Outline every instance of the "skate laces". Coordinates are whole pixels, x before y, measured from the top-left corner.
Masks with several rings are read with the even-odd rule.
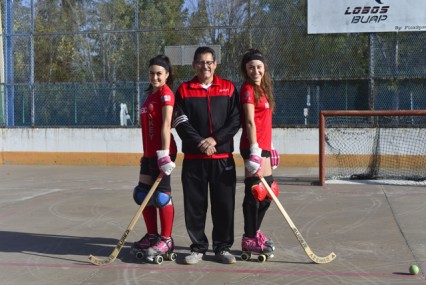
[[[155,244],[158,238],[159,238],[157,235],[153,234],[149,234],[147,233],[142,239],[135,243],[139,248],[146,249],[150,247],[154,244]]]
[[[263,250],[268,247],[266,246],[262,243],[260,243],[257,237],[253,238],[245,237],[243,237],[242,242],[242,248],[243,250],[252,251],[263,251]]]
[[[258,241],[260,244],[264,244],[267,240],[266,236],[259,230],[258,232],[257,230],[257,234],[256,236],[258,240]]]
[[[157,239],[156,243],[152,245],[152,249],[158,252],[166,252],[173,249],[174,247],[174,243],[172,238],[166,238],[160,237],[162,238]]]
[[[262,230],[258,230],[256,234],[256,238],[257,238],[259,243],[269,246],[273,246],[273,241],[269,238],[264,235],[261,231]]]
[[[257,232],[256,238],[257,237],[259,243],[262,244],[266,244],[269,240],[259,229]]]

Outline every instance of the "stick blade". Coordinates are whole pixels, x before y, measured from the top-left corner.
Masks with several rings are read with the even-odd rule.
[[[309,254],[309,258],[314,262],[318,264],[324,264],[329,263],[335,259],[336,258],[336,254],[333,252],[328,255],[324,257],[320,257],[312,253]]]
[[[100,266],[101,265],[109,264],[115,260],[115,257],[111,257],[111,256],[105,259],[100,259],[92,255],[89,255],[88,260],[89,258],[90,263]]]

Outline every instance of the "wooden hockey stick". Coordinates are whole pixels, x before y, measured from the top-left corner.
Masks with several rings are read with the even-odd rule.
[[[324,257],[319,257],[312,251],[307,243],[289,216],[276,196],[271,189],[269,185],[263,177],[262,175],[258,174],[258,178],[259,177],[269,193],[273,200],[276,204],[290,227],[301,245],[308,257],[314,262],[318,264],[328,263],[332,261],[336,258],[336,253],[332,252],[328,255]]]
[[[96,256],[90,255],[88,258],[91,263],[95,265],[103,265],[112,263],[117,257],[120,251],[124,245],[127,238],[129,234],[132,230],[139,219],[144,209],[150,200],[157,187],[161,181],[165,173],[161,172],[155,181],[148,193],[143,202],[140,206],[138,210],[132,219],[126,230],[117,244],[115,248],[109,256],[109,257],[103,259],[95,257]]]

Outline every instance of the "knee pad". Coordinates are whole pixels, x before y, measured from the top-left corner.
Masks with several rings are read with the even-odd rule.
[[[166,193],[165,193],[157,191],[154,193],[153,202],[154,206],[158,208],[162,208],[171,203],[171,197],[170,192]]]
[[[251,191],[254,197],[257,201],[263,201],[268,194],[266,187],[264,186],[262,182],[258,182],[260,183],[254,185],[251,187]]]
[[[150,189],[150,186],[146,184],[142,183],[139,183],[134,189],[133,194],[133,198],[136,203],[136,204],[141,205],[144,200],[146,197]]]
[[[272,191],[275,195],[277,198],[279,194],[279,188],[277,183],[275,182],[277,181],[273,181],[270,185],[270,187]],[[272,200],[272,196],[271,196],[268,191],[267,195],[266,195],[269,200]]]
[[[259,179],[260,178],[254,177],[249,177],[244,180],[245,185],[245,189],[246,195],[250,195],[250,193],[251,193],[256,201],[262,201],[266,198],[267,190]]]

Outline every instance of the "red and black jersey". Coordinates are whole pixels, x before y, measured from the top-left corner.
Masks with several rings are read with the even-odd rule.
[[[233,142],[233,138],[240,127],[240,108],[238,92],[233,83],[214,75],[213,81],[210,87],[204,88],[200,83],[196,77],[189,81],[182,83],[178,88],[176,93],[175,116],[173,125],[182,140],[182,151],[186,154],[192,154],[185,157],[204,158],[224,158],[223,154],[231,155],[234,149]],[[198,148],[199,142],[208,137],[212,137],[217,141],[216,150],[216,154],[209,156],[202,154]]]
[[[240,99],[241,105],[246,104],[254,104],[254,121],[256,128],[256,134],[257,142],[259,146],[262,150],[271,151],[272,129],[272,112],[270,108],[269,103],[265,95],[263,93],[258,103],[255,100],[254,93],[254,89],[252,85],[246,82],[241,87],[240,95]],[[240,150],[246,150],[250,149],[250,143],[247,134],[245,119],[244,109],[242,107],[242,133],[240,143]]]
[[[144,155],[144,157],[157,157],[156,151],[162,149],[161,136],[161,128],[163,123],[162,116],[162,108],[167,105],[174,106],[175,101],[175,97],[171,89],[166,84],[160,89],[154,93],[149,94],[142,107],[140,113],[140,118],[142,133],[142,140]],[[177,152],[176,144],[172,134],[171,135],[169,151],[171,155]]]

